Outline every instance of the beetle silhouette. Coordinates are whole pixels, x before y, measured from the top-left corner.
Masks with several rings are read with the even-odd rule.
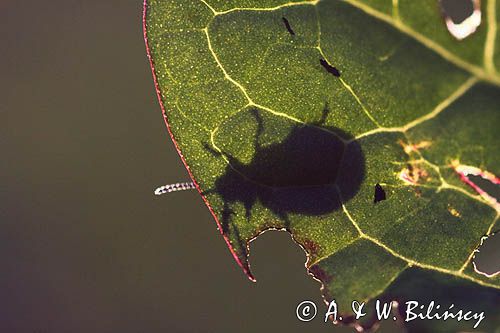
[[[323,126],[329,111],[326,105],[320,121],[308,125],[298,124],[294,126],[287,137],[279,143],[262,146],[259,142],[264,129],[263,119],[257,109],[250,110],[257,123],[257,130],[254,138],[255,152],[249,164],[243,163],[227,152],[216,151],[207,144],[204,145],[206,150],[217,156],[223,155],[229,163],[223,175],[216,180],[214,188],[205,192],[205,194],[216,193],[223,199],[224,207],[220,217],[224,234],[228,232],[228,224],[234,212],[230,207],[239,201],[245,208],[247,220],[250,219],[252,208],[258,201],[285,222],[286,229],[290,226],[289,214],[299,214],[312,216],[326,214],[342,207],[339,191],[344,202],[352,198],[358,190],[364,175],[364,158],[359,144],[347,133],[337,128]]]

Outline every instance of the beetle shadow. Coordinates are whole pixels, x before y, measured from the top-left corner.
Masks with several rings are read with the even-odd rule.
[[[252,208],[257,202],[283,220],[288,230],[290,225],[289,214],[296,214],[310,216],[321,216],[342,208],[342,202],[347,202],[357,193],[364,177],[365,169],[364,157],[360,146],[349,133],[337,128],[323,125],[329,112],[328,107],[325,106],[321,119],[317,122],[306,125],[300,124],[295,125],[287,136],[280,142],[263,146],[260,142],[264,129],[264,123],[258,109],[250,110],[257,124],[257,130],[254,137],[255,152],[250,163],[243,163],[227,152],[216,151],[205,143],[204,148],[216,156],[223,157],[229,162],[223,175],[216,180],[214,188],[203,193],[206,194],[215,193],[221,197],[224,203],[224,207],[220,217],[223,232],[228,234],[231,217],[237,213],[231,207],[239,202],[244,206],[247,221],[251,218]]]

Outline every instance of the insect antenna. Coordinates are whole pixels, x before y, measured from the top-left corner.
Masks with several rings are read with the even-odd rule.
[[[257,130],[254,138],[254,142],[255,148],[257,151],[261,148],[260,139],[264,131],[263,119],[262,118],[258,110],[254,109],[251,111],[257,123]]]
[[[321,118],[317,121],[312,123],[313,125],[320,126],[325,124],[328,116],[330,112],[329,106],[327,102],[326,102],[322,111]]]
[[[154,194],[158,196],[161,195],[168,193],[187,190],[195,189],[196,188],[194,183],[192,182],[181,182],[183,183],[178,183],[160,186],[154,192]]]

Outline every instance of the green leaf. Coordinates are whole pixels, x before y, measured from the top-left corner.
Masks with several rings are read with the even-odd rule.
[[[467,174],[479,174],[494,179],[500,173],[500,142],[496,133],[500,127],[500,76],[495,68],[500,64],[500,51],[495,48],[498,10],[494,0],[482,1],[483,22],[478,31],[460,43],[447,32],[437,1],[389,0],[300,1],[264,0],[146,0],[145,7],[146,38],[162,108],[177,147],[238,262],[252,279],[248,263],[248,242],[269,228],[286,228],[306,251],[309,271],[322,281],[327,299],[336,299],[341,309],[350,309],[350,301],[429,299],[436,295],[438,301],[486,311],[486,319],[479,328],[490,332],[500,326],[500,276],[489,278],[473,271],[471,260],[482,238],[498,228],[499,204],[485,193],[479,193],[467,184]],[[473,322],[431,321],[408,324],[414,332],[454,331],[472,328]],[[380,185],[387,199],[374,203],[375,185]]]

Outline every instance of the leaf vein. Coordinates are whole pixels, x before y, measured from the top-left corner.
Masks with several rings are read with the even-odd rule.
[[[487,19],[488,23],[487,32],[484,50],[484,64],[487,71],[492,74],[496,74],[496,70],[493,58],[494,58],[495,46],[497,30],[496,13],[496,0],[488,0],[487,5]]]
[[[361,10],[367,14],[372,16],[389,24],[409,36],[413,38],[428,48],[432,50],[441,56],[446,60],[454,64],[458,67],[472,74],[482,80],[487,81],[500,87],[500,77],[498,74],[489,72],[483,68],[472,64],[462,59],[434,41],[419,33],[403,23],[401,20],[397,21],[392,18],[392,17],[380,12],[357,0],[341,0]]]
[[[350,141],[357,140],[374,134],[390,132],[400,132],[404,133],[413,128],[423,123],[436,117],[450,105],[462,96],[474,86],[479,80],[477,77],[470,77],[451,94],[447,98],[443,100],[430,112],[421,117],[414,120],[401,127],[380,127],[366,132],[358,135]]]
[[[215,10],[212,6],[208,4],[206,0],[201,0],[204,4],[208,6],[214,14],[215,16],[219,16],[239,11],[275,11],[284,8],[297,6],[312,5],[316,5],[320,0],[301,1],[295,2],[290,2],[282,4],[277,6],[271,7],[237,7],[233,8],[223,11],[219,11]]]
[[[357,95],[352,88],[344,79],[340,77],[340,81],[344,87],[354,98],[363,111],[366,115],[378,128],[382,127],[374,118],[370,113]],[[318,7],[315,5],[315,11],[317,23],[318,35],[318,41],[317,48],[323,58],[328,64],[332,66],[332,65],[328,58],[324,52],[321,47],[321,32],[322,32],[320,16],[319,15]]]
[[[402,255],[391,248],[377,239],[370,236],[362,231],[362,230],[352,217],[342,199],[342,208],[344,212],[360,234],[360,238],[366,239],[377,245],[393,256],[407,262],[409,267],[415,266],[423,269],[432,270],[446,274],[461,278],[466,279],[481,285],[491,287],[496,289],[500,289],[500,286],[482,281],[469,275],[465,274],[459,270],[452,270],[446,269],[431,265],[425,264],[419,262]]]

